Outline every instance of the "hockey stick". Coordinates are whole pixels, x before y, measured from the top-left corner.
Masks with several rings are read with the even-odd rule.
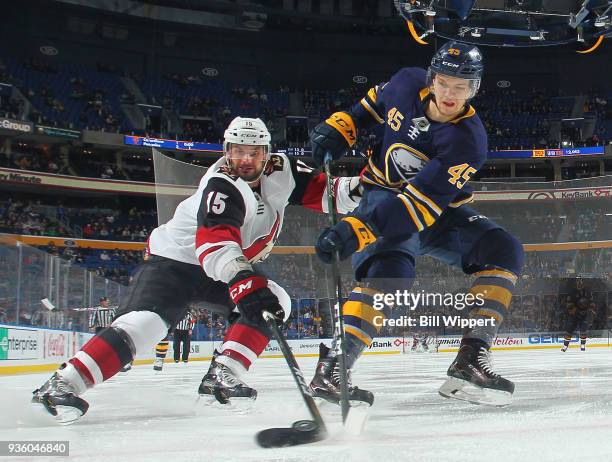
[[[336,348],[338,354],[340,397],[341,410],[343,423],[347,423],[346,422],[350,408],[348,386],[348,374],[346,366],[346,348],[344,324],[341,306],[342,290],[342,284],[339,269],[339,254],[335,249],[331,265],[332,277],[334,282],[336,291],[336,302],[332,311],[332,315],[334,322],[334,337]],[[333,158],[329,152],[324,156],[324,164],[327,183],[327,190],[328,212],[330,227],[334,227],[337,223],[334,186],[330,168]]]
[[[288,447],[315,442],[327,438],[327,430],[319,410],[309,389],[297,362],[291,350],[277,324],[277,320],[273,315],[268,312],[264,311],[263,316],[267,325],[271,330],[276,340],[287,363],[301,395],[313,420],[302,420],[294,422],[291,428],[270,428],[259,432],[256,436],[256,440],[259,445],[266,448]]]

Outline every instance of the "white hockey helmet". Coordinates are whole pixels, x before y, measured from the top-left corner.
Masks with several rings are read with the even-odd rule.
[[[224,152],[227,152],[230,143],[245,145],[266,146],[266,154],[269,154],[271,147],[271,136],[264,123],[260,118],[251,118],[235,117],[229,125],[224,134]]]
[[[224,134],[224,143],[223,145],[226,164],[230,169],[234,168],[230,154],[230,148],[232,144],[247,146],[260,146],[264,147],[264,154],[259,172],[256,173],[254,177],[242,178],[250,184],[257,182],[263,174],[267,166],[270,157],[271,145],[270,146],[271,138],[270,134],[262,120],[258,118],[250,118],[236,117],[229,125]]]

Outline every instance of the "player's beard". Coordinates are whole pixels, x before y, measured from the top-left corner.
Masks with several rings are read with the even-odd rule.
[[[240,160],[235,160],[229,157],[229,164],[232,171],[235,174],[247,183],[251,183],[256,181],[260,179],[267,163],[267,159],[260,162],[255,162],[251,165],[247,166],[250,168],[241,167]]]

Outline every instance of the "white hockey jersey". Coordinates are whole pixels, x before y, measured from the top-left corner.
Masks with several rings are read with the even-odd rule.
[[[302,162],[281,154],[272,154],[258,188],[252,189],[245,181],[229,172],[223,158],[210,167],[201,180],[197,191],[179,204],[172,219],[154,230],[149,238],[148,250],[152,254],[195,265],[201,265],[207,275],[213,279],[228,282],[242,269],[248,269],[248,265],[262,260],[269,254],[281,230],[285,209],[290,203],[327,213],[326,175],[315,171]],[[339,213],[347,213],[356,208],[361,196],[352,194],[359,184],[359,176],[334,178],[336,206]]]

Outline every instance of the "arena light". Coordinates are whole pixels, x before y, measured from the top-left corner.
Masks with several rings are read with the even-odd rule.
[[[397,11],[411,26],[411,36],[420,43],[429,35],[448,40],[456,40],[481,46],[523,47],[532,46],[552,46],[573,43],[594,43],[602,35],[608,36],[612,35],[607,29],[611,24],[612,0],[589,0],[554,2],[550,0],[546,2],[519,0],[506,1],[500,0],[475,1],[471,0],[394,0]]]
[[[601,16],[597,18],[594,23],[594,26],[598,28],[604,27],[606,24],[606,17],[601,17]]]
[[[545,39],[545,37],[546,31],[540,30],[541,31],[536,31],[530,34],[529,37],[531,40],[536,41],[541,41]]]

